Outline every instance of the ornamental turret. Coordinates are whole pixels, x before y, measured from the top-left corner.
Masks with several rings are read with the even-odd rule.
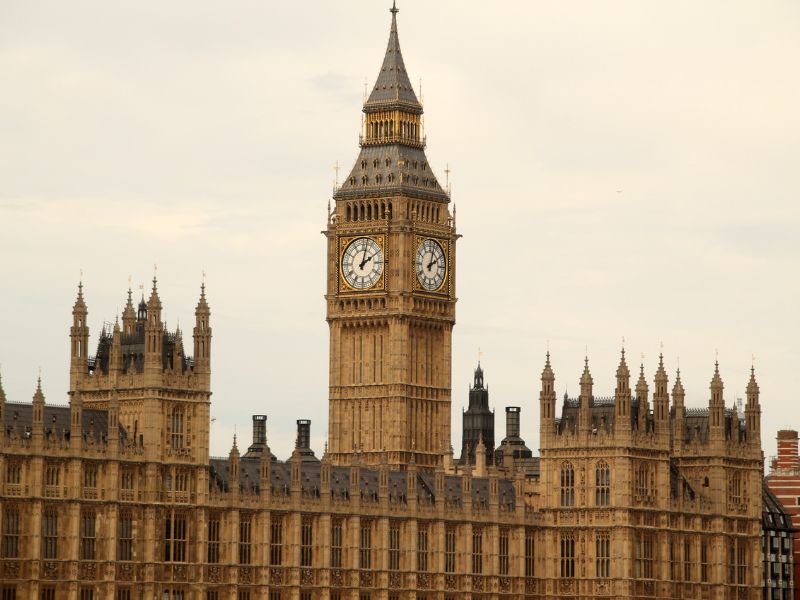
[[[542,446],[546,446],[545,442],[554,434],[555,428],[555,407],[556,403],[555,382],[555,378],[553,370],[551,366],[549,350],[546,354],[546,362],[541,377],[540,406],[540,441]]]
[[[145,334],[144,365],[145,374],[153,375],[158,374],[159,378],[163,368],[163,351],[164,333],[161,318],[162,305],[158,294],[157,285],[157,280],[154,276],[152,289],[150,297],[147,303],[147,320],[144,328]]]
[[[206,385],[210,377],[210,361],[212,330],[210,326],[210,310],[206,298],[204,282],[201,286],[201,294],[195,312],[196,320],[193,334],[194,342],[194,370],[195,374],[206,378]]]
[[[36,389],[32,399],[32,439],[34,448],[41,448],[43,442],[44,428],[44,412],[45,400],[41,385],[41,376],[38,377]]]
[[[70,330],[71,348],[70,391],[74,392],[78,385],[79,379],[88,373],[88,358],[89,328],[87,322],[88,311],[84,299],[82,282],[80,282],[78,288],[78,295],[72,311],[73,319],[73,323]]]
[[[638,403],[637,414],[637,429],[642,432],[646,433],[649,413],[649,404],[648,400],[649,388],[644,375],[644,368],[643,363],[640,366],[640,373],[635,390]]]
[[[724,385],[719,372],[719,364],[717,360],[715,363],[715,369],[710,386],[709,415],[708,427],[709,429],[709,439],[712,441],[722,441],[725,437],[725,408],[723,396]]]
[[[631,427],[631,403],[630,372],[625,357],[625,349],[622,348],[620,362],[616,374],[615,405],[615,428],[617,432],[630,431]]]
[[[676,377],[672,392],[672,401],[674,409],[674,432],[673,437],[675,445],[675,451],[680,452],[683,445],[685,433],[685,391],[682,384],[679,367],[676,373]]]
[[[754,366],[751,366],[751,376],[746,389],[747,400],[745,410],[746,433],[748,442],[755,447],[760,449],[760,418],[761,414],[760,401],[760,390],[755,377],[754,370]]]
[[[585,359],[585,366],[580,381],[579,415],[579,428],[588,431],[591,427],[591,415],[593,403],[593,380],[588,365],[588,355]]]
[[[668,382],[668,376],[664,367],[663,354],[659,354],[659,365],[655,377],[655,392],[653,397],[654,403],[654,417],[657,430],[662,433],[666,431],[669,425],[669,405]]]
[[[125,336],[131,336],[134,334],[136,321],[136,314],[132,300],[132,291],[129,286],[127,293],[127,299],[125,307],[122,314],[122,331]]]

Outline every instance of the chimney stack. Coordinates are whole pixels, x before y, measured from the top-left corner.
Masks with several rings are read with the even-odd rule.
[[[267,415],[252,415],[252,422],[253,427],[252,444],[254,446],[266,446],[266,429]]]
[[[777,446],[778,450],[777,463],[777,469],[780,471],[800,471],[800,456],[798,456],[798,432],[793,430],[780,430],[777,434]]]
[[[310,449],[310,432],[311,420],[302,419],[297,421],[297,431],[296,448],[303,450]]]
[[[520,414],[521,408],[519,407],[510,406],[506,408],[506,438],[519,438],[520,434]]]

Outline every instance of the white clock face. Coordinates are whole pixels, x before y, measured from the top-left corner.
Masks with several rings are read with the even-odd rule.
[[[348,244],[342,256],[342,272],[346,281],[352,288],[360,290],[371,288],[378,282],[383,271],[384,261],[383,252],[375,240],[366,237],[357,239]]]
[[[446,272],[446,258],[441,245],[436,240],[428,239],[422,242],[417,250],[415,263],[417,276],[419,282],[423,289],[430,291],[435,291],[441,288],[445,278]]]

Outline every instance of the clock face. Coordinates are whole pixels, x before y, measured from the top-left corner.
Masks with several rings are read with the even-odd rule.
[[[446,272],[446,259],[444,251],[439,242],[431,239],[426,239],[420,243],[416,255],[415,265],[418,280],[423,289],[430,291],[435,291],[441,288],[445,278]]]
[[[348,285],[357,290],[363,290],[373,287],[378,281],[383,271],[384,261],[382,249],[374,239],[363,237],[354,240],[348,244],[343,254],[341,264],[343,276]]]

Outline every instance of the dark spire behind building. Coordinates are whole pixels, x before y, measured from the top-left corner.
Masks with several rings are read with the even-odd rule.
[[[479,362],[474,374],[474,385],[470,388],[468,409],[463,413],[462,451],[460,460],[462,464],[476,464],[475,450],[478,444],[482,440],[486,450],[486,464],[492,464],[494,443],[494,413],[489,407],[488,389],[484,386],[484,374]]]

